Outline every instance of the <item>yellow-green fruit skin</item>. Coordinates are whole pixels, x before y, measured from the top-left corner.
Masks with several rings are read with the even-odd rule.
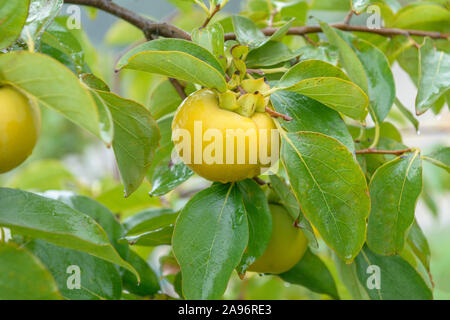
[[[208,163],[204,160],[203,155],[206,149],[215,140],[215,136],[208,141],[202,141],[201,155],[202,159],[201,164],[194,160],[195,144],[199,145],[198,141],[194,137],[195,122],[201,122],[202,126],[202,132],[204,133],[209,129],[215,129],[222,134],[222,145],[226,147],[226,133],[228,129],[234,129],[236,133],[241,128],[243,133],[250,129],[255,129],[256,136],[252,137],[258,141],[263,141],[260,137],[260,129],[266,129],[266,133],[265,140],[267,143],[268,156],[271,156],[271,129],[276,130],[276,126],[269,114],[256,112],[253,116],[249,117],[242,116],[235,112],[220,108],[218,98],[214,91],[207,89],[202,89],[192,94],[187,98],[183,102],[176,111],[172,125],[172,137],[176,146],[181,143],[183,139],[174,139],[174,134],[176,130],[183,129],[188,131],[191,137],[189,161],[185,161],[186,165],[196,173],[206,179],[225,183],[237,181],[257,176],[270,167],[273,163],[268,163],[262,164],[259,155],[259,144],[252,149],[248,147],[252,138],[248,136],[239,135],[245,139],[245,157],[246,161],[243,163],[238,163],[237,158],[237,141],[234,145],[234,163],[227,163],[225,150],[223,153],[222,163]],[[247,161],[250,159],[257,159],[257,162]],[[183,159],[183,153],[179,155]],[[200,149],[198,146],[197,154]]]
[[[25,161],[32,152],[39,136],[41,121],[41,117],[39,109],[31,104],[27,97],[10,86],[0,87],[0,173],[4,173],[13,169]]]
[[[253,264],[249,266],[248,271],[252,271],[260,273],[266,273],[279,274],[287,271],[297,264],[306,252],[308,241],[301,229],[294,226],[294,222],[287,211],[283,206],[276,204],[270,204],[269,206],[271,210],[273,230],[269,243],[265,251]]]

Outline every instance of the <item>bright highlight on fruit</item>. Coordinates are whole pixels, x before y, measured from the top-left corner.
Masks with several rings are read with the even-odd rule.
[[[253,264],[249,266],[248,271],[252,271],[260,273],[266,273],[279,274],[287,271],[297,264],[306,252],[308,240],[300,228],[294,227],[294,222],[288,212],[283,206],[276,204],[271,204],[269,205],[271,212],[273,229],[270,241],[265,251]]]
[[[41,117],[39,108],[33,105],[26,96],[9,86],[0,87],[0,173],[4,173],[13,169],[19,165],[30,156],[39,136],[41,124]]]
[[[266,112],[258,112],[254,109],[246,116],[238,112],[241,109],[237,108],[237,112],[221,107],[219,95],[214,90],[202,89],[190,95],[179,107],[175,115],[172,125],[172,139],[180,156],[187,166],[201,176],[211,181],[232,182],[254,177],[261,174],[277,162],[279,153],[279,136],[273,120]],[[227,97],[221,97],[234,103],[234,99]]]

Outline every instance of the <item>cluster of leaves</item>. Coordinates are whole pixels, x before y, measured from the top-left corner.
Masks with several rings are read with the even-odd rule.
[[[201,87],[215,88],[219,93],[227,90],[227,67],[232,59],[230,49],[238,44],[248,47],[244,68],[267,78],[272,86],[270,99],[275,110],[294,119],[279,124],[282,140],[281,159],[283,165],[278,175],[269,176],[270,186],[308,237],[311,249],[295,267],[279,276],[283,280],[339,299],[334,277],[315,251],[320,242],[333,250],[340,279],[354,298],[389,299],[432,299],[432,285],[429,272],[430,254],[427,241],[415,219],[415,205],[422,189],[422,159],[450,171],[450,148],[443,148],[427,155],[403,145],[400,132],[386,120],[394,104],[417,129],[417,119],[397,100],[391,66],[396,60],[417,86],[416,113],[421,114],[430,109],[438,114],[449,99],[450,71],[448,40],[399,35],[391,38],[370,33],[341,31],[329,25],[336,16],[345,16],[350,9],[364,16],[367,5],[378,4],[386,27],[448,32],[449,9],[434,2],[416,3],[400,8],[396,1],[294,1],[288,2],[249,0],[242,15],[229,17],[216,14],[213,8],[222,7],[227,1],[211,1],[208,9],[202,1],[192,1],[203,7],[211,19],[207,26],[191,31],[192,41],[162,38],[140,44],[124,54],[115,67],[158,74],[164,77],[153,89],[148,107],[113,93],[107,84],[96,75],[88,54],[91,50],[81,31],[67,28],[67,17],[56,17],[63,1],[6,1],[0,5],[1,36],[0,85],[13,85],[46,108],[56,111],[113,148],[127,198],[137,191],[146,177],[151,183],[151,196],[165,195],[194,175],[183,163],[172,163],[171,121],[173,113],[181,101],[168,78],[178,79],[187,95]],[[265,193],[255,181],[246,180],[231,184],[214,184],[193,196],[179,212],[170,209],[144,210],[119,223],[113,215],[133,205],[122,198],[119,205],[109,203],[107,207],[90,198],[66,192],[35,193],[9,188],[0,188],[0,226],[12,230],[13,240],[0,246],[0,298],[112,299],[154,296],[161,287],[157,274],[130,246],[147,247],[171,245],[174,253],[165,261],[176,271],[172,283],[180,297],[188,299],[213,299],[222,297],[233,271],[244,274],[248,265],[263,253],[271,234],[271,218]],[[290,27],[306,25],[308,16],[314,16],[323,33],[308,36],[288,35]],[[78,265],[82,272],[82,290],[68,290],[65,266]],[[368,267],[373,265],[382,269],[380,290],[369,290],[366,286]],[[108,41],[124,44],[120,36],[129,26],[117,24],[107,37]],[[404,154],[371,154],[369,147],[389,151],[408,149]],[[276,31],[268,37],[261,31],[262,27],[277,27]],[[375,127],[367,128],[365,122],[369,115]],[[192,8],[183,1],[171,1],[185,8]],[[225,40],[225,35],[234,32],[235,40]]]

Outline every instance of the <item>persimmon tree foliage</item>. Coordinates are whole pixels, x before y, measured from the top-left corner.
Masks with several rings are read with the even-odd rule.
[[[424,160],[450,172],[450,147],[443,147],[424,155],[417,147],[404,145],[400,131],[389,121],[393,112],[418,129],[421,113],[443,111],[450,98],[450,13],[447,1],[421,1],[402,6],[397,0],[286,1],[258,0],[242,1],[242,12],[236,16],[226,13],[227,0],[170,0],[180,10],[173,22],[157,21],[106,0],[69,0],[64,3],[84,6],[92,17],[100,9],[119,18],[106,40],[127,47],[118,60],[95,58],[96,50],[76,23],[77,16],[64,15],[63,0],[1,0],[0,11],[0,172],[10,170],[28,157],[40,130],[40,110],[58,113],[113,150],[125,197],[115,189],[98,197],[93,191],[37,186],[45,181],[0,186],[0,299],[141,299],[146,298],[221,299],[228,286],[247,280],[253,270],[334,299],[433,299],[433,285],[430,270],[430,251],[426,239],[415,219],[415,206],[423,188],[422,164]],[[212,154],[216,162],[199,165],[188,163],[175,138],[175,130],[182,128],[193,134],[196,120],[226,136],[228,129],[272,129],[278,134],[271,144],[272,153],[279,154],[279,161],[264,163],[255,155],[256,164],[218,164],[217,149]],[[398,100],[391,67],[397,62],[417,87],[414,115]],[[131,89],[151,92],[149,101],[140,101],[118,91],[112,81],[99,71],[99,65],[108,63],[108,70],[136,78]],[[163,245],[171,249],[160,259],[161,271],[147,263],[148,251]],[[201,190],[180,188],[194,184],[192,176],[213,180]],[[270,145],[268,136],[254,145],[255,154]],[[180,206],[166,199],[167,194],[180,198],[183,191],[185,199]],[[244,156],[252,157],[250,137],[245,138]],[[144,73],[152,74],[158,81],[141,80]],[[199,156],[205,155],[207,142],[203,141]]]

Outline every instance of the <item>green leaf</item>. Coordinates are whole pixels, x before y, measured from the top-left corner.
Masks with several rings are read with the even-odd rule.
[[[294,120],[287,122],[283,122],[283,126],[290,132],[305,131],[319,132],[337,139],[351,151],[353,152],[355,148],[352,137],[349,132],[345,123],[338,112],[334,111],[317,101],[298,93],[290,92],[276,92],[271,95],[271,100],[274,107],[278,112],[291,116]]]
[[[338,48],[339,55],[339,59],[342,65],[347,72],[350,79],[360,87],[364,92],[368,93],[368,80],[365,74],[365,71],[363,66],[357,55],[348,44],[337,32],[334,28],[330,27],[327,23],[321,22],[320,25],[330,44]]]
[[[312,60],[306,60],[299,63],[290,68],[283,76],[280,80],[277,85],[279,87],[289,87],[294,85],[300,81],[311,78],[322,77],[331,77],[338,78],[349,81],[351,80],[348,77],[342,70],[335,66],[331,64],[321,60],[310,59]]]
[[[380,123],[386,118],[394,102],[395,96],[395,84],[392,72],[388,60],[382,51],[369,42],[359,38],[349,33],[338,30],[334,31],[346,41],[348,45],[354,52],[360,61],[364,69],[367,80],[368,88],[368,94],[371,108]]]
[[[158,126],[160,130],[161,139],[160,139],[158,148],[155,152],[155,156],[149,169],[147,175],[147,180],[151,181],[153,177],[155,170],[164,163],[168,166],[169,162],[173,160],[171,158],[174,145],[171,139],[172,133],[172,129],[171,125],[173,120],[173,116],[168,116],[162,118],[157,121]]]
[[[0,243],[0,300],[58,300],[62,299],[54,279],[39,259],[31,254],[29,251],[12,243]]]
[[[121,245],[117,241],[126,233],[123,227],[116,219],[116,218],[110,210],[98,202],[86,196],[78,195],[74,193],[66,191],[47,191],[41,195],[43,195],[49,198],[60,201],[74,209],[89,216],[97,222],[105,231],[110,241],[122,257],[127,257],[128,253],[128,246]]]
[[[63,297],[70,300],[85,300],[120,299],[122,288],[121,278],[116,267],[112,264],[106,261],[90,255],[86,253],[56,246],[42,240],[34,240],[26,243],[25,247],[41,260],[53,276]],[[74,270],[69,268],[71,266],[78,267],[80,272],[80,289],[70,289],[67,284],[72,282],[69,278],[73,275],[75,275]]]
[[[287,172],[293,190],[305,216],[316,228],[326,243],[345,261],[352,261],[360,250],[365,240],[366,226],[366,219],[370,210],[370,202],[367,185],[363,173],[350,151],[342,144],[335,139],[322,134],[309,132],[298,132],[296,133],[282,133],[282,160]]]
[[[418,90],[415,103],[417,114],[421,114],[433,106],[433,105],[450,87],[449,81],[450,77],[450,54],[435,49],[433,42],[430,38],[425,38],[424,42],[419,49],[418,85]]]
[[[426,160],[431,163],[446,170],[446,171],[450,173],[450,147],[443,147],[428,155],[421,157],[425,160]]]
[[[251,20],[245,17],[236,15],[232,17],[233,25],[236,36],[236,38],[240,44],[249,46],[252,48],[256,48],[262,45],[267,42],[267,38]]]
[[[32,53],[25,51],[16,51],[0,55],[0,83],[12,85],[25,93],[41,105],[52,109],[60,113],[65,117],[99,137],[100,137],[99,124],[98,120],[99,116],[95,103],[88,90],[81,83],[71,71],[52,58],[38,53]]]
[[[128,269],[133,272],[136,273],[132,266],[123,260],[111,244],[106,233],[94,219],[72,208],[61,202],[31,193],[14,189],[0,188],[0,225],[7,227],[18,233],[45,240],[53,244],[71,249],[82,251]]]
[[[308,248],[305,254],[295,266],[289,270],[279,275],[286,282],[303,286],[314,292],[321,294],[326,294],[335,299],[339,299],[339,295],[338,295],[335,282],[329,270],[319,257],[313,253]]]
[[[149,209],[136,214],[125,220],[124,225],[127,230],[127,235],[121,240],[128,243],[145,246],[155,246],[165,244],[171,244],[173,229],[178,213],[168,209]]]
[[[182,102],[181,98],[169,80],[165,80],[160,82],[152,92],[150,96],[149,101],[148,108],[152,115],[155,119],[159,119],[166,115],[174,112]],[[192,84],[188,84],[185,90],[186,94],[188,95],[196,90]]]
[[[163,227],[153,231],[150,231],[134,235],[128,235],[121,239],[120,243],[128,243],[131,245],[148,246],[152,247],[162,245],[172,245],[172,240],[174,228],[173,226],[166,226],[168,227]]]
[[[398,98],[395,98],[395,104],[400,111],[405,117],[414,127],[417,132],[419,129],[419,122],[414,116],[401,102]]]
[[[376,253],[386,255],[391,255],[399,253],[403,249],[407,233],[414,220],[414,216],[415,206],[419,195],[422,189],[422,167],[419,152],[415,151],[396,158],[379,167],[372,177],[369,187],[372,206],[368,222],[367,239],[368,246]]]
[[[301,228],[308,240],[311,247],[318,248],[318,243],[314,232],[310,222],[306,219],[301,211],[299,204],[295,196],[292,191],[281,178],[276,175],[269,175],[270,180],[271,188],[275,193],[279,199],[278,203],[284,206],[293,220],[296,221],[297,226]]]
[[[246,58],[246,62],[248,67],[257,67],[272,66],[295,58],[299,56],[299,52],[295,51],[296,52],[291,51],[288,46],[283,43],[274,41],[268,41],[265,45],[251,51]]]
[[[200,45],[212,53],[217,59],[221,64],[223,69],[225,71],[227,63],[224,50],[224,32],[223,28],[220,23],[210,24],[204,28],[196,28],[192,31],[191,35],[192,41]]]
[[[258,258],[263,254],[270,240],[272,232],[272,217],[265,194],[255,181],[248,179],[238,182],[238,186],[243,198],[243,202],[247,215],[249,227],[249,240],[247,248],[238,267],[238,271],[240,274],[244,274],[248,267]]]
[[[157,208],[142,211],[126,219],[123,224],[128,234],[136,234],[151,231],[157,230],[164,227],[173,226],[178,216],[178,212],[174,212],[173,210],[169,209]]]
[[[391,256],[382,256],[372,252],[365,246],[355,260],[357,268],[358,277],[361,283],[365,287],[367,292],[371,299],[376,300],[429,300],[433,297],[431,291],[420,274],[406,261],[401,257],[397,255]],[[378,273],[380,281],[379,288],[368,289],[369,283],[371,287],[375,284],[373,280],[377,274],[374,273]]]
[[[448,26],[448,22],[450,19],[450,11],[441,6],[436,4],[421,2],[417,2],[403,8],[397,12],[391,26],[396,28],[407,29],[414,29],[436,31],[446,33],[450,31],[450,27]]]
[[[302,94],[320,102],[328,107],[333,109],[355,119],[364,119],[367,115],[368,97],[360,88],[352,82],[338,78],[330,77],[316,77],[303,80],[290,87],[282,88],[282,90],[290,91]]]
[[[81,72],[85,67],[84,52],[79,42],[66,26],[66,20],[61,21],[56,19],[43,34],[41,40],[41,52],[51,56],[58,60],[70,68],[77,74]]]
[[[28,15],[28,11],[30,3],[30,0],[25,0],[21,1],[3,1],[0,4],[0,50],[8,47],[19,37]]]
[[[137,282],[135,275],[128,271],[125,271],[123,278],[123,282],[124,288],[129,292],[141,296],[151,296],[157,293],[160,289],[159,281],[157,276],[148,263],[132,250],[131,249],[128,261],[137,271],[140,275],[141,279],[140,283]]]
[[[125,188],[125,196],[128,196],[138,188],[144,178],[153,158],[160,136],[159,130],[155,121],[148,110],[144,107],[136,102],[121,97],[112,93],[101,91],[96,91],[100,97],[108,107],[112,115],[114,123],[114,136],[113,147],[118,165]]]
[[[128,52],[121,58],[117,64],[116,69],[120,69],[124,68],[144,71],[164,75],[186,81],[196,83],[209,88],[215,88],[221,91],[226,91],[226,83],[224,77],[224,72],[221,65],[213,55],[206,49],[196,44],[189,41],[178,39],[160,39],[147,42],[135,48]]]
[[[347,291],[352,299],[357,300],[368,300],[369,297],[365,289],[358,279],[356,268],[356,262],[349,263],[351,264],[346,263],[342,260],[336,255],[334,253],[333,257],[333,261],[336,267],[336,271],[338,272],[339,278],[345,286],[346,291]]]
[[[372,1],[373,0],[353,0],[351,1],[352,5],[352,8],[355,13],[359,14],[364,11],[367,7]]]
[[[189,299],[219,299],[225,290],[232,272],[237,266],[247,245],[249,236],[248,224],[241,194],[235,184],[221,184],[217,183],[209,188],[198,193],[188,202],[181,212],[176,224],[173,237],[173,249],[176,257],[181,267],[184,298]]]
[[[166,194],[171,191],[178,186],[189,179],[194,173],[191,169],[190,169],[182,162],[175,163],[162,161],[160,165],[155,168],[152,179],[152,189],[150,192],[150,196],[160,196]]]
[[[407,241],[417,257],[418,257],[428,272],[430,270],[430,258],[431,254],[428,242],[422,230],[415,219],[410,229],[408,234]]]

